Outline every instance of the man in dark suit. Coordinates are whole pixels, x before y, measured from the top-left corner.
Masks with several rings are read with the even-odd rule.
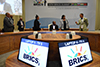
[[[24,25],[25,27],[24,22],[21,17],[17,24],[18,26],[18,30],[20,31],[24,31]]]
[[[10,15],[10,22],[14,25],[14,22],[13,15]],[[13,26],[13,31],[14,29],[14,28]]]
[[[4,28],[4,32],[13,32],[14,28],[14,24],[11,23],[10,18],[10,13],[6,13],[5,15],[7,16],[5,17],[3,22]]]
[[[34,31],[38,31],[42,29],[40,27],[41,23],[39,23],[39,22],[38,19],[39,21],[39,16],[37,15],[34,17],[36,18],[34,22],[34,26],[33,29]]]
[[[58,24],[57,26],[55,21],[51,22],[53,23],[50,27],[50,31],[55,30],[60,30],[58,28]]]
[[[4,14],[5,12],[9,12],[11,15],[13,13],[11,7],[11,5],[6,2],[4,1],[6,0],[0,0],[0,4],[1,6],[0,10],[0,14]],[[1,10],[1,8],[2,8],[2,9]]]
[[[44,6],[46,6],[47,1],[45,0],[44,1]]]

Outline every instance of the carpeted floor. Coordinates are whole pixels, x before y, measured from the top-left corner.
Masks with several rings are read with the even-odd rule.
[[[5,62],[8,56],[17,51],[19,50],[15,50],[1,55],[0,56],[0,67],[6,67],[5,64]],[[48,67],[61,67],[60,64],[60,62],[56,61],[49,61],[48,63]],[[94,52],[100,56],[100,53],[93,51]]]
[[[5,62],[8,56],[17,51],[19,50],[15,50],[1,55],[0,56],[0,67],[5,67]]]

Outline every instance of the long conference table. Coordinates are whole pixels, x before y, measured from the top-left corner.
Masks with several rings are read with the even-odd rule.
[[[25,36],[32,35],[34,31],[26,30],[28,31],[16,32],[8,32],[2,33],[1,31],[0,36],[0,54],[5,54],[3,53],[9,52],[20,48],[19,47],[21,37]],[[100,52],[100,40],[99,42],[100,38],[100,32],[98,31],[77,31],[78,29],[76,31],[74,30],[70,30],[64,31],[58,30],[58,32],[66,32],[75,31],[77,35],[79,35],[84,36],[89,38],[89,41],[91,50],[95,51]],[[37,31],[40,32],[51,32],[51,31],[44,29],[46,30]]]
[[[35,39],[35,36],[33,35],[33,31],[28,31],[18,32],[14,32],[14,35],[13,33],[12,36],[13,34],[15,39],[16,38],[19,36],[19,40],[20,42],[20,37],[28,35],[26,36],[30,39],[31,39],[43,41],[48,42],[50,43],[49,48],[50,49],[49,52],[49,58],[48,56],[49,61],[52,61],[57,60],[55,61],[59,60],[58,61],[60,60],[59,54],[57,48],[58,50],[58,44],[57,46],[58,42],[66,41],[71,40],[69,39],[65,40],[67,39],[63,38],[67,35],[65,34],[58,34],[61,33],[67,33],[71,31],[72,30],[64,31],[59,31],[61,30],[57,31],[57,34],[50,34],[53,32],[49,31],[46,31],[42,30],[37,32],[44,33],[49,33],[47,34],[42,34],[42,39]],[[10,66],[15,67],[31,67],[31,66],[24,63],[23,63],[17,59],[18,53],[18,51],[10,55],[7,59],[5,63],[6,65],[6,67],[12,67]],[[89,43],[91,40],[91,38],[89,38],[89,36],[91,33],[91,37],[95,36],[95,35],[99,35],[99,32],[95,32],[94,34],[94,32],[86,31],[84,32],[80,31],[76,31],[76,34],[78,35],[73,36],[72,40],[80,39],[81,38],[80,35],[83,36],[84,36],[88,37],[89,39]],[[93,61],[90,63],[84,65],[81,67],[99,67],[100,66],[99,62],[100,64],[100,58],[99,60],[100,56],[91,51],[92,53]],[[11,33],[8,34],[11,36],[12,31]],[[18,41],[16,39],[13,40]],[[90,46],[92,47],[91,43]],[[89,35],[87,36],[86,34],[87,34]],[[85,35],[83,35],[84,33]],[[48,37],[49,35],[49,39]],[[15,45],[14,43],[13,45]],[[53,36],[54,35],[56,36]]]

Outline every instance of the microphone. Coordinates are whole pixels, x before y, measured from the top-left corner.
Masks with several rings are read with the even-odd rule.
[[[35,36],[36,40],[38,37],[38,32]]]
[[[72,39],[72,34],[69,34],[69,38]]]

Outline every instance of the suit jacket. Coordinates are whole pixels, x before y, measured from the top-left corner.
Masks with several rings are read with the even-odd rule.
[[[19,20],[17,24],[18,26],[18,30],[22,29],[21,28],[21,21]],[[22,21],[23,25],[23,30],[24,28],[25,24],[24,26],[24,21]]]
[[[6,17],[5,17],[3,22],[4,24],[4,32],[13,32],[14,26],[10,21],[10,18]]]
[[[34,22],[34,26],[33,30],[37,31],[40,30],[41,30],[39,21],[38,21],[36,18]]]
[[[53,25],[50,25],[50,31],[54,30],[53,29]],[[58,27],[58,25],[55,25],[55,30],[59,30]]]
[[[4,10],[7,12],[11,13],[12,15],[12,10],[10,4],[9,4],[5,2],[4,6]]]
[[[14,23],[14,19],[12,18],[10,18],[10,21],[13,25]],[[13,28],[14,30],[14,27]]]
[[[60,22],[60,27],[63,31],[64,29],[64,23],[62,19]],[[66,29],[69,29],[69,24],[68,20],[64,21],[66,22]]]
[[[80,18],[77,24],[78,25],[80,25],[79,29],[81,32],[81,27],[83,24],[83,31],[87,31],[87,29],[89,22],[88,24],[88,19],[84,17],[83,19],[83,23],[81,19]]]

